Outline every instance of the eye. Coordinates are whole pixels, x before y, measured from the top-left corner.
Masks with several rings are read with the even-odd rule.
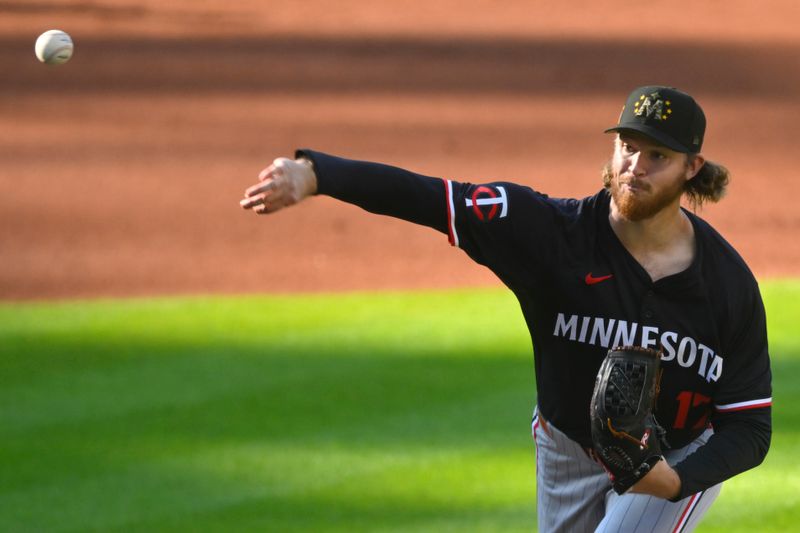
[[[627,143],[622,143],[622,148],[625,153],[634,153],[637,151],[634,147]]]

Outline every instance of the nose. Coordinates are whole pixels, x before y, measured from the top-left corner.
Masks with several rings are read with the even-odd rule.
[[[630,156],[630,163],[629,167],[632,174],[636,176],[641,176],[646,174],[647,170],[645,162],[645,158],[643,158],[641,152],[636,152]]]

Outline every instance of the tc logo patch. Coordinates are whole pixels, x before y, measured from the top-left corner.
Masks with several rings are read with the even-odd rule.
[[[506,192],[504,187],[498,186],[494,188],[486,186],[478,186],[473,192],[471,198],[465,198],[466,207],[472,207],[474,213],[479,220],[484,221],[490,221],[497,217],[499,211],[499,218],[503,218],[507,216],[508,210],[508,204]]]

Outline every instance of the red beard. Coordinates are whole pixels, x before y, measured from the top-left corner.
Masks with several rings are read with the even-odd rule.
[[[634,193],[620,183],[620,176],[614,176],[611,180],[610,189],[614,202],[622,216],[630,221],[636,222],[650,218],[672,203],[682,195],[684,182],[676,179],[674,184],[654,194],[651,185],[645,180],[636,179],[623,181],[623,183],[633,183],[641,190]]]

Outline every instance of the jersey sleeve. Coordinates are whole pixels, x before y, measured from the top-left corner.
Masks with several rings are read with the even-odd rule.
[[[769,407],[718,415],[713,425],[714,433],[705,444],[674,467],[681,481],[681,490],[674,502],[705,490],[738,474],[761,464],[767,454],[771,440],[771,413]]]
[[[568,199],[553,199],[528,187],[506,182],[495,182],[483,184],[462,183],[452,180],[445,180],[447,199],[447,229],[450,243],[464,250],[473,260],[490,268],[508,285],[529,278],[531,274],[557,261],[561,255],[560,248],[580,201]]]
[[[743,297],[738,309],[731,310],[731,315],[737,318],[729,327],[732,332],[726,347],[724,362],[718,388],[714,398],[714,406],[716,414],[725,414],[748,410],[764,408],[771,406],[771,373],[767,338],[766,315],[763,303],[756,282],[752,280],[749,290],[738,291]]]
[[[346,159],[307,149],[296,150],[296,157],[309,159],[313,164],[317,178],[318,194],[323,194],[356,205],[369,212],[398,218],[433,228],[443,233],[447,232],[445,196],[445,182],[441,179],[415,173],[399,168],[378,163]]]
[[[710,421],[715,432],[706,444],[675,467],[682,484],[680,499],[703,490],[761,464],[768,452],[771,440],[771,373],[768,352],[765,311],[757,286],[753,280],[753,289],[737,314],[739,321],[731,326],[734,332],[728,344],[719,388],[714,397],[714,410]]]
[[[517,184],[501,182],[478,185],[447,179],[426,176],[384,164],[345,159],[306,149],[296,151],[296,156],[312,160],[318,180],[318,192],[358,206],[370,212],[391,216],[427,226],[447,234],[451,244],[463,249],[473,260],[489,268],[507,284],[523,278],[525,270],[535,264],[537,258],[550,257],[546,252],[547,242],[554,234],[553,228],[558,222],[561,203],[577,202],[573,200],[554,200]]]

